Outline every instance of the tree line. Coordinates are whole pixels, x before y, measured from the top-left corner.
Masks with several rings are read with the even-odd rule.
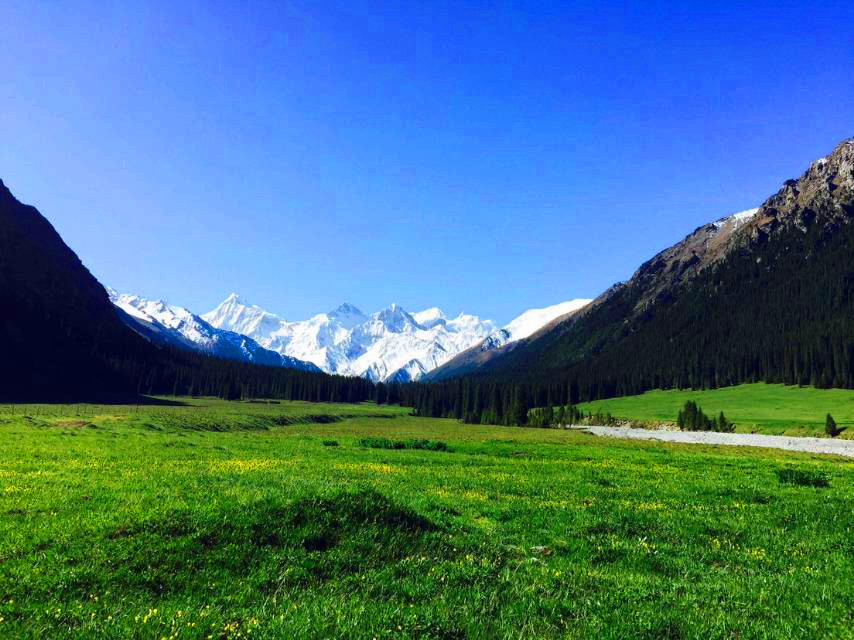
[[[270,367],[220,359],[172,348],[153,349],[130,357],[115,357],[110,360],[114,371],[126,379],[140,395],[210,396],[233,400],[245,398],[270,398],[301,401],[354,403],[376,400],[375,384],[363,378],[338,376],[324,373],[277,367]]]
[[[393,395],[402,406],[411,407],[415,416],[453,418],[469,424],[526,425],[529,421],[529,409],[536,407],[549,407],[575,405],[579,399],[577,389],[572,383],[540,384],[510,384],[499,381],[482,380],[470,378],[458,378],[451,380],[433,383],[413,383],[401,385],[388,385],[395,388]]]

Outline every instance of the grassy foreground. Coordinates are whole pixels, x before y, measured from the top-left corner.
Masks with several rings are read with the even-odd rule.
[[[798,436],[824,436],[825,415],[830,412],[840,426],[851,425],[838,437],[854,439],[854,390],[788,386],[777,384],[754,383],[711,390],[656,390],[644,394],[585,403],[578,407],[585,412],[611,413],[614,417],[648,421],[662,421],[675,422],[678,412],[688,400],[695,400],[707,415],[715,416],[723,410],[728,419],[736,423],[736,431]]]
[[[462,425],[452,421],[410,418],[402,409],[364,405],[257,404],[194,400],[182,407],[0,407],[0,638],[491,638],[854,638],[854,464],[846,459],[773,451],[602,440],[576,432]],[[435,450],[437,441],[446,443],[450,451]]]

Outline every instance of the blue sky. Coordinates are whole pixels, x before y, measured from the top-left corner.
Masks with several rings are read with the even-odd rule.
[[[505,323],[523,309],[597,294],[615,281],[626,279],[641,262],[708,220],[756,205],[844,138],[854,136],[854,3],[631,3],[361,3],[114,3],[34,3],[10,1],[0,4],[0,176],[18,198],[39,207],[102,283],[206,312],[232,291],[289,319],[300,319],[349,301],[369,312],[395,301],[412,311],[435,305],[454,315],[464,309]]]

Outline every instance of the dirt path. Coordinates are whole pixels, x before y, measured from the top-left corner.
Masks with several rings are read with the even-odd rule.
[[[595,426],[578,427],[578,429],[599,436],[629,439],[654,440],[670,442],[715,445],[764,447],[812,453],[841,455],[854,458],[854,440],[843,440],[826,438],[798,437],[752,434],[684,431],[651,430],[622,427]]]

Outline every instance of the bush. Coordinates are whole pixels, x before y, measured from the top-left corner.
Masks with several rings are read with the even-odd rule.
[[[322,445],[328,447],[335,447],[340,446],[338,442],[334,440],[324,440],[323,442],[322,440]]]
[[[435,441],[424,439],[416,439],[403,441],[397,440],[392,440],[382,437],[370,437],[359,439],[358,444],[363,447],[379,449],[390,449],[397,450],[408,449],[438,451],[451,451],[446,442],[441,441]]]
[[[809,486],[819,488],[829,487],[829,475],[815,471],[792,468],[785,468],[776,471],[780,484],[790,484],[800,486]]]
[[[435,451],[449,451],[448,445],[442,441],[435,441],[424,439],[419,440],[411,440],[406,442],[406,448],[413,449],[419,449]]]
[[[403,448],[403,443],[398,443],[402,446],[395,446],[394,442],[387,438],[381,437],[371,437],[367,438],[363,438],[358,441],[359,446],[378,449],[388,449]]]

